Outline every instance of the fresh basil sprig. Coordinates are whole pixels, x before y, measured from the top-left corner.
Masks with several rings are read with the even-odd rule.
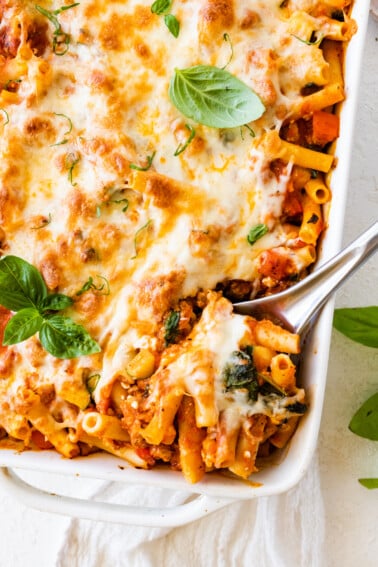
[[[59,293],[49,293],[41,275],[35,267],[19,257],[9,255],[0,259],[0,304],[16,314],[8,322],[4,331],[3,345],[7,346],[19,343],[29,338],[38,332],[40,341],[45,350],[57,358],[70,358],[97,353],[101,350],[97,343],[82,326],[74,322],[71,318],[62,316],[55,313],[71,306],[74,302],[70,297]]]
[[[208,65],[199,65],[183,69],[176,69],[169,86],[169,97],[176,108],[186,117],[206,126],[217,128],[231,128],[240,126],[257,119],[265,112],[265,108],[259,96],[249,87],[236,77],[224,69]]]
[[[349,308],[343,308],[335,310],[333,323],[335,328],[349,338],[368,347],[378,348],[378,306],[367,306],[369,307]],[[349,429],[355,434],[373,441],[378,441],[378,391],[364,402],[353,416],[349,424]],[[369,489],[378,489],[378,478],[359,478],[360,484]]]

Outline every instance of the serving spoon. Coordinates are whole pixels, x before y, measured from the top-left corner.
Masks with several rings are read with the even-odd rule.
[[[378,242],[378,222],[376,222],[348,246],[310,275],[297,284],[279,293],[253,300],[235,303],[234,310],[238,314],[250,315],[260,318],[267,318],[281,325],[288,330],[300,334],[303,340],[320,310],[335,291],[377,250]]]

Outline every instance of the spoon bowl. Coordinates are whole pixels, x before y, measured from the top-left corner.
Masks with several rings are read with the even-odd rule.
[[[331,296],[356,270],[360,268],[367,259],[378,249],[378,222],[375,222],[370,228],[365,231],[348,246],[310,275],[296,285],[276,294],[253,300],[235,303],[233,308],[236,313],[255,316],[257,318],[268,318],[292,332],[300,334],[303,341],[307,333],[314,322],[318,313]]]

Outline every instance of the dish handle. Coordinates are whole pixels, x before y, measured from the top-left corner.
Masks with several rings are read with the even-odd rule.
[[[213,512],[234,502],[235,499],[211,497],[201,494],[195,494],[188,500],[180,505],[164,508],[143,507],[114,504],[91,500],[86,500],[57,494],[40,489],[22,479],[13,469],[6,467],[0,467],[1,481],[6,485],[8,492],[20,500],[24,504],[41,511],[97,521],[149,527],[177,527],[182,526],[208,515]]]

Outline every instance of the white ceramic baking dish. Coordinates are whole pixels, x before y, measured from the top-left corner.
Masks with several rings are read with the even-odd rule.
[[[301,421],[298,429],[289,445],[282,454],[276,456],[274,462],[262,467],[259,473],[253,475],[251,482],[240,481],[228,475],[219,473],[210,474],[197,485],[188,485],[180,474],[162,467],[148,471],[132,469],[125,462],[106,454],[96,454],[83,458],[68,460],[51,451],[18,453],[9,449],[0,450],[1,481],[7,484],[7,488],[25,503],[41,510],[97,520],[152,526],[177,526],[186,524],[234,501],[278,494],[288,490],[300,480],[311,462],[316,446],[322,411],[326,380],[333,311],[332,300],[324,308],[306,345],[300,379],[308,394],[310,410]],[[13,469],[25,469],[130,483],[140,486],[145,484],[185,491],[193,495],[182,505],[171,508],[138,508],[77,499],[44,492],[22,480]],[[341,133],[337,146],[338,167],[333,175],[332,186],[338,190],[330,210],[329,225],[322,246],[319,263],[323,263],[339,251],[341,244],[349,170],[353,140],[353,127],[356,108],[364,41],[369,11],[369,2],[365,0],[356,0],[352,15],[358,24],[358,32],[349,44],[346,60],[346,89],[347,97],[341,112]]]

